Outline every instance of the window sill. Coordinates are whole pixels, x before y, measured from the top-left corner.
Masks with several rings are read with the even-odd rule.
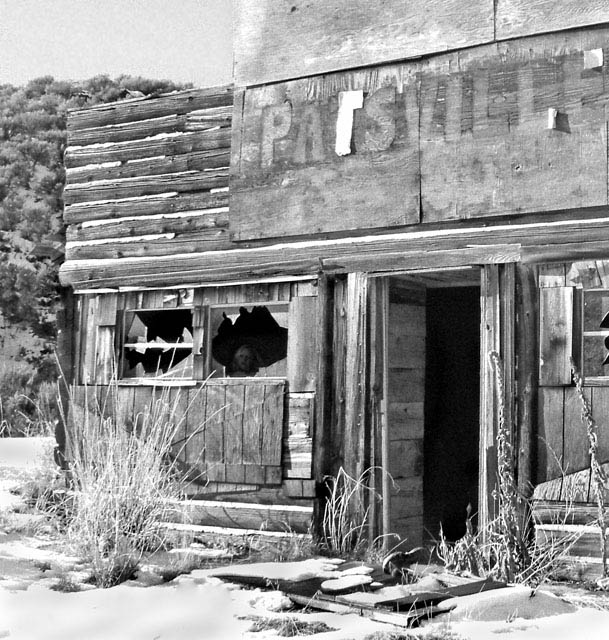
[[[600,387],[609,386],[609,376],[605,377],[588,377],[583,380],[583,385],[589,387]]]
[[[258,376],[254,377],[220,377],[208,378],[205,384],[213,386],[222,385],[237,385],[246,383],[249,384],[263,384],[284,383],[288,379],[285,377],[267,377]]]
[[[177,378],[173,379],[148,377],[144,378],[130,378],[122,379],[117,381],[118,386],[144,386],[167,387],[192,387],[197,385],[198,381],[186,378],[182,379]]]
[[[241,384],[255,385],[258,384],[262,385],[266,384],[285,383],[288,378],[282,377],[222,377],[208,378],[207,380],[181,379],[169,379],[161,378],[147,377],[145,378],[128,378],[117,381],[118,386],[132,387],[139,386],[172,387],[193,387],[198,385],[213,386],[242,385]]]

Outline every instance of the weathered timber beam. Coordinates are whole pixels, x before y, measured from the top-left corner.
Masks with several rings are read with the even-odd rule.
[[[145,138],[159,134],[208,129],[216,127],[226,127],[230,126],[232,115],[232,106],[230,107],[222,107],[212,110],[207,115],[199,114],[172,115],[115,125],[76,130],[68,134],[68,145],[87,145],[112,142],[118,142]]]
[[[65,208],[64,213],[64,221],[68,224],[76,224],[90,221],[114,219],[119,219],[125,217],[146,216],[209,209],[214,209],[227,206],[229,195],[227,191],[211,192],[207,191],[192,193],[182,193],[172,192],[151,197],[130,198],[126,200],[95,203],[76,203]]]
[[[522,256],[523,262],[529,263],[550,262],[564,261],[586,259],[594,259],[609,258],[609,235],[604,239],[598,240],[590,239],[590,241],[583,240],[558,244],[542,244],[538,246],[533,245],[525,249]]]
[[[337,273],[354,271],[365,263],[366,271],[392,271],[520,261],[524,249],[538,261],[557,258],[579,236],[589,238],[590,251],[609,256],[609,219],[599,219],[516,225],[499,225],[492,227],[407,233],[313,242],[299,242],[248,249],[240,249],[152,259],[69,261],[61,267],[62,284],[78,287],[92,287],[138,285],[145,281],[150,285],[168,286],[182,282],[225,281],[234,278],[313,274],[327,268]],[[497,245],[499,239],[506,244]]]
[[[89,167],[67,170],[67,181],[68,185],[101,180],[114,180],[152,175],[164,174],[224,167],[229,166],[230,152],[228,148],[193,152],[172,156],[157,157],[146,160],[139,160],[135,162],[117,163],[113,166],[100,165]]]
[[[191,132],[180,132],[170,137],[157,137],[150,139],[104,144],[104,146],[92,145],[80,147],[67,147],[64,159],[67,168],[72,168],[110,162],[125,162],[130,160],[161,156],[174,156],[186,153],[225,148],[230,148],[231,132],[230,127]]]
[[[68,130],[73,131],[80,129],[125,123],[144,119],[155,118],[173,114],[183,114],[195,110],[212,108],[232,105],[233,95],[233,89],[232,85],[214,87],[175,92],[154,97],[139,98],[131,100],[99,105],[83,109],[69,111]]]
[[[95,242],[91,244],[85,243],[75,244],[69,242],[66,246],[66,260],[80,260],[103,259],[111,260],[125,258],[155,256],[170,256],[178,254],[196,253],[226,250],[230,248],[228,228],[214,228],[196,232],[192,231],[187,231],[180,234],[169,232],[129,238],[124,238],[120,240],[110,238],[106,241]]]
[[[286,527],[295,532],[305,532],[309,529],[313,512],[312,506],[269,505],[201,500],[189,500],[181,502],[180,506],[183,512],[187,514],[192,522],[201,522],[207,524],[216,524],[226,526],[260,529],[265,522],[270,530],[285,530]]]
[[[207,171],[187,172],[138,177],[119,180],[98,181],[89,183],[68,184],[64,191],[64,202],[69,205],[74,203],[134,197],[171,192],[184,192],[201,191],[228,186],[228,168]]]
[[[150,286],[169,286],[173,284],[207,281],[213,282],[241,278],[272,277],[286,275],[313,275],[319,272],[320,258],[311,251],[299,252],[286,249],[276,256],[260,254],[257,249],[245,262],[231,251],[186,255],[174,255],[166,258],[148,259],[135,263],[128,259],[112,260],[68,261],[61,267],[61,276],[63,284],[77,287],[101,287],[136,286],[144,281]],[[460,266],[482,263],[489,251],[483,250],[482,255],[471,249],[457,251],[456,256],[454,250],[438,251],[424,251],[404,253],[400,264],[392,267],[402,270],[430,267]],[[367,264],[371,271],[384,270],[387,266],[382,259]],[[340,272],[353,271],[346,260]],[[518,260],[518,251],[515,247],[509,260]],[[214,254],[225,254],[219,261]]]
[[[197,211],[180,213],[176,215],[160,216],[121,220],[101,224],[97,223],[71,226],[67,228],[66,237],[67,242],[79,242],[155,234],[196,232],[206,229],[215,229],[228,228],[228,208],[225,207],[217,211]]]
[[[508,39],[581,27],[597,25],[609,22],[609,8],[605,2],[598,1],[590,2],[581,2],[581,0],[563,0],[559,3],[548,2],[547,0],[510,0],[496,3],[495,28],[497,40]]]

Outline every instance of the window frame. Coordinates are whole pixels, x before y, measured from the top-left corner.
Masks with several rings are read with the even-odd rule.
[[[245,307],[249,311],[256,306],[266,306],[274,317],[278,309],[286,315],[285,328],[289,330],[289,312],[291,301],[283,301],[248,301],[205,304],[198,305],[193,303],[172,307],[149,307],[141,308],[125,307],[118,316],[116,329],[117,339],[116,347],[119,376],[118,383],[122,385],[192,386],[208,380],[216,384],[236,378],[226,375],[225,366],[220,373],[214,375],[213,358],[211,348],[212,336],[212,315],[214,311],[225,312],[230,315],[236,315],[240,307]],[[192,377],[172,377],[164,375],[153,375],[125,377],[123,372],[125,364],[125,349],[137,343],[127,343],[127,331],[126,322],[128,313],[151,312],[171,312],[189,310],[191,314],[193,343],[169,343],[183,346],[189,344],[192,358]],[[242,380],[287,380],[287,365],[288,355],[285,359],[285,372],[281,375],[260,375],[243,377]],[[197,367],[197,357],[202,359]],[[155,344],[152,348],[164,348]],[[278,321],[281,326],[285,325]]]
[[[117,357],[119,375],[117,380],[121,384],[155,384],[159,385],[184,383],[186,385],[197,381],[194,375],[195,340],[194,335],[195,309],[193,304],[171,307],[153,307],[137,308],[127,307],[122,310],[118,318],[117,327]],[[189,343],[179,342],[154,343],[150,342],[138,343],[127,343],[127,329],[126,324],[128,314],[132,313],[135,315],[142,312],[171,313],[180,311],[190,311],[193,340]],[[165,349],[167,345],[179,345],[181,349],[189,348],[184,345],[190,345],[190,355],[193,360],[193,376],[174,377],[165,375],[125,376],[124,373],[126,356],[124,351],[128,348],[133,348],[137,345],[145,346],[150,349]],[[174,346],[172,350],[170,346],[170,350],[176,351],[178,347]]]
[[[237,314],[240,307],[244,307],[249,311],[256,306],[266,306],[274,317],[273,308],[284,307],[286,315],[288,318],[291,301],[256,301],[221,303],[216,303],[204,305],[206,321],[205,322],[204,339],[203,341],[205,350],[204,363],[204,370],[208,379],[216,381],[221,380],[229,380],[236,379],[232,376],[226,376],[225,367],[222,367],[222,375],[214,375],[213,362],[211,343],[214,337],[212,330],[212,314],[213,310],[220,311],[236,310]],[[258,379],[279,380],[287,379],[287,362],[289,355],[287,354],[285,360],[286,371],[284,375],[279,376],[275,375],[269,376],[259,375],[240,378],[245,380],[252,379]],[[289,337],[289,322],[286,322],[286,327]]]
[[[574,309],[574,334],[573,347],[574,351],[573,356],[574,360],[579,363],[583,384],[590,387],[599,386],[609,386],[609,363],[607,366],[607,374],[603,376],[593,375],[587,375],[585,350],[584,345],[586,337],[599,337],[609,338],[609,328],[605,329],[585,330],[585,315],[586,295],[591,294],[605,292],[609,298],[609,288],[603,287],[592,287],[594,288],[576,289],[574,293],[580,298],[575,300]],[[599,324],[602,319],[600,317]]]

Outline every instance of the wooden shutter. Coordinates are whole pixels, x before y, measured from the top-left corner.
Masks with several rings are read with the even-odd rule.
[[[294,297],[290,302],[288,317],[288,353],[287,374],[290,392],[300,392],[315,391],[318,363],[317,337],[318,333],[317,312],[317,297],[310,296]]]
[[[226,483],[261,485],[271,485],[282,484],[282,452],[285,382],[278,381],[230,379],[219,384],[211,383],[192,391],[193,397],[189,404],[187,432],[191,433],[198,432],[196,441],[193,437],[186,446],[186,459],[189,465],[199,470],[203,481]]]
[[[571,384],[571,365],[570,361],[573,351],[573,304],[574,296],[573,287],[559,287],[540,288],[540,331],[539,354],[540,359],[539,372],[539,384],[543,386],[562,386]]]

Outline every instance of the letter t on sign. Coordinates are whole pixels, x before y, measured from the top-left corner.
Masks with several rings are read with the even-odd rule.
[[[343,91],[339,93],[339,106],[336,124],[336,134],[335,151],[337,155],[342,156],[347,155],[351,153],[351,142],[354,116],[352,111],[363,108],[363,90],[355,91]]]

